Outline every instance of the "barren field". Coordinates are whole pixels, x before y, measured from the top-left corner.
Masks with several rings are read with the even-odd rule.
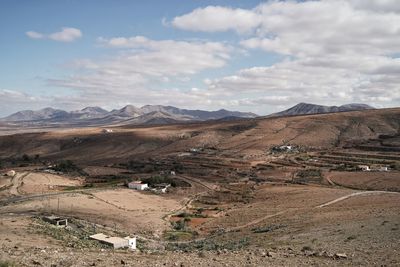
[[[390,172],[330,172],[326,174],[326,177],[336,184],[351,188],[366,190],[380,190],[395,191],[400,192],[400,172],[396,171],[392,171]]]
[[[36,173],[32,172],[27,174],[24,178],[19,190],[23,194],[32,194],[43,193],[58,190],[64,187],[74,187],[79,186],[83,183],[81,178],[74,178],[61,176],[48,173]]]

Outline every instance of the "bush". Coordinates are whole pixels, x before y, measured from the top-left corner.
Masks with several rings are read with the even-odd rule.
[[[184,220],[179,220],[181,221],[178,221],[174,223],[173,224],[173,228],[178,231],[184,230],[186,226],[186,224]]]
[[[30,157],[26,154],[23,154],[22,159],[23,161],[28,162],[30,161]]]

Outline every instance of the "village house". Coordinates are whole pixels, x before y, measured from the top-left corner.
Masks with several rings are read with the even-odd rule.
[[[358,168],[363,171],[371,171],[370,167],[367,165],[359,165]]]
[[[144,190],[148,188],[148,184],[147,183],[143,183],[140,181],[134,181],[129,183],[128,184],[128,188],[133,189],[140,190]]]
[[[379,171],[389,171],[389,167],[387,166],[380,166],[376,169]]]
[[[64,227],[68,226],[68,219],[66,218],[62,218],[58,216],[52,215],[50,216],[45,216],[42,218],[43,220],[44,221],[54,225],[58,227]]]
[[[95,234],[90,236],[91,239],[99,241],[99,242],[110,246],[114,248],[114,249],[123,248],[129,248],[133,250],[136,250],[136,238],[134,237],[130,237],[128,236],[124,238],[118,237],[111,237],[106,235],[102,233],[98,233],[100,234]]]

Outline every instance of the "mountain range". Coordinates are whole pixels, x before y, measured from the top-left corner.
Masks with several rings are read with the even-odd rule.
[[[224,121],[245,118],[254,118],[259,116],[253,113],[233,111],[222,109],[215,111],[194,110],[182,109],[171,106],[153,105],[146,105],[139,108],[132,105],[128,105],[120,109],[116,109],[108,111],[100,107],[87,107],[83,109],[69,112],[60,109],[46,108],[37,111],[29,110],[20,111],[1,119],[0,122],[28,125],[113,125],[111,124],[125,125],[129,124],[136,125],[145,125],[166,124],[201,121],[216,120]],[[325,106],[306,103],[300,103],[288,109],[268,116],[268,117],[289,116],[311,114],[326,113],[374,109],[373,107],[363,104],[350,104],[339,106]]]
[[[132,105],[128,105],[122,108],[110,111],[97,107],[87,107],[81,110],[73,111],[69,112],[62,110],[50,108],[45,108],[37,111],[29,110],[20,111],[1,119],[0,121],[9,123],[39,125],[49,124],[76,125],[95,125],[118,124],[166,124],[182,122],[202,121],[223,119],[227,117],[244,118],[253,118],[258,116],[254,113],[250,113],[234,111],[230,111],[223,109],[215,111],[194,110],[182,109],[170,106],[152,105],[147,105],[139,108]]]

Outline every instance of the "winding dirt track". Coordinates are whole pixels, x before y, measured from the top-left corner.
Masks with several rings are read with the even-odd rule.
[[[369,195],[388,194],[400,194],[399,192],[380,191],[364,191],[360,192],[357,192],[341,197],[338,198],[323,204],[316,206],[316,208],[321,208],[334,204],[338,202],[343,201],[349,198],[362,195]]]

